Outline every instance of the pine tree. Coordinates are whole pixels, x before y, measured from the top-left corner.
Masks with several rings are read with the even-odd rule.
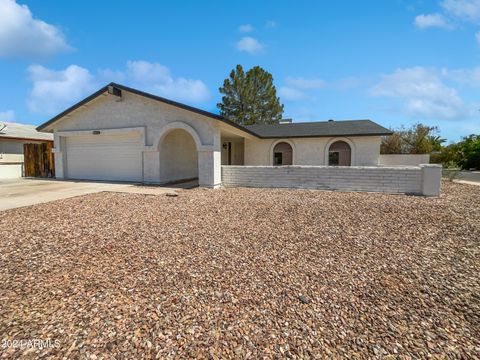
[[[220,93],[224,94],[222,98],[222,102],[216,105],[220,110],[221,115],[230,120],[242,125],[278,123],[282,117],[283,111],[283,104],[280,103],[280,99],[276,96],[276,89],[273,83],[273,79],[272,75],[257,65],[245,73],[241,65],[237,65],[235,69],[231,71],[229,78],[224,81],[223,87],[219,88]]]

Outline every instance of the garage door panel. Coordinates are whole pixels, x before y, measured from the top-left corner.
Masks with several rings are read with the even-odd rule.
[[[66,143],[67,177],[73,179],[103,180],[124,181],[142,181],[142,149],[141,138],[136,134],[123,134],[121,135],[93,135],[68,137]]]

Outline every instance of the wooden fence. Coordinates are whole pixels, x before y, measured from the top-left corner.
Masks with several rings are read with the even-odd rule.
[[[24,144],[24,177],[55,177],[54,155],[52,152],[53,145],[52,141],[47,143],[37,143],[39,144],[30,143]]]

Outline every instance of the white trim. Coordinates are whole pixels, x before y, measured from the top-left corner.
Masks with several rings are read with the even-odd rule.
[[[294,142],[290,140],[284,139],[280,139],[276,140],[271,144],[269,152],[269,163],[272,167],[273,165],[273,151],[276,145],[280,143],[284,142],[290,145],[292,149],[292,165],[295,165],[296,163],[296,151]]]
[[[102,135],[106,134],[110,135],[111,134],[126,133],[133,132],[137,132],[141,134],[145,134],[145,127],[128,127],[124,128],[108,128],[104,129],[100,128],[82,130],[60,131],[55,132],[60,136],[79,136],[92,134],[95,131],[100,131]]]
[[[180,129],[185,131],[189,133],[192,137],[196,145],[198,151],[204,148],[204,146],[201,141],[200,137],[195,129],[191,126],[184,122],[176,121],[167,124],[160,130],[159,134],[151,147],[158,150],[165,136],[169,133],[174,130]]]
[[[127,133],[138,132],[143,140],[143,145],[146,145],[145,127],[130,127],[126,128],[119,128],[97,129],[78,130],[66,131],[59,131],[55,132],[55,152],[62,152],[60,138],[58,141],[58,145],[56,138],[64,137],[79,136],[92,135],[94,131],[100,131],[99,136],[104,135],[127,134]]]
[[[326,145],[324,149],[324,164],[325,166],[329,166],[329,149],[332,144],[338,141],[343,141],[347,143],[350,147],[351,151],[351,157],[350,166],[355,166],[356,164],[356,150],[354,142],[348,138],[344,137],[334,137],[329,140]]]

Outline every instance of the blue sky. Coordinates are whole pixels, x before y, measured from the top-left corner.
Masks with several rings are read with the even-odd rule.
[[[285,106],[284,116],[299,121],[357,119],[369,118],[385,126],[394,128],[419,122],[439,126],[442,136],[454,141],[467,134],[480,132],[480,0],[417,0],[257,1],[43,1],[0,0],[0,120],[39,124],[111,81],[117,82],[215,112],[220,97],[218,88],[235,64],[242,64],[246,69],[258,64],[273,74],[278,93]]]

